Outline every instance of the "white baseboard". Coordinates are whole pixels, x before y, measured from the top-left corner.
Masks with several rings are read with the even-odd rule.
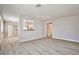
[[[23,42],[27,41],[34,40],[44,37],[45,36],[41,36],[33,38],[29,39],[21,40],[18,42]],[[78,42],[79,44],[79,41],[70,39],[66,39],[61,37],[55,37],[57,36],[53,37],[54,38],[64,40],[75,42]]]
[[[79,44],[79,41],[70,39],[66,39],[61,37],[55,37],[53,38],[64,40],[75,42],[78,42]]]
[[[21,40],[18,42],[23,42],[27,41],[34,40],[44,37],[45,36],[38,36],[40,37],[36,37],[29,39]]]

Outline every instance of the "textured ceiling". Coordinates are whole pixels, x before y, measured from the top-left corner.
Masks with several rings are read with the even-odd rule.
[[[79,14],[79,5],[77,4],[72,5],[74,4],[40,4],[43,6],[39,7],[35,7],[35,4],[10,4],[12,5],[6,4],[2,4],[4,5],[0,5],[0,9],[3,14],[5,20],[12,20],[17,21],[17,20],[19,16],[23,16],[27,17],[28,16],[29,17],[38,19],[43,20],[53,20],[58,18],[70,16]],[[12,19],[13,18],[15,19]]]

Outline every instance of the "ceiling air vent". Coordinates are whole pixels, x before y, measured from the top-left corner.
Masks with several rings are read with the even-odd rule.
[[[43,5],[40,4],[38,4],[34,7],[41,7]]]

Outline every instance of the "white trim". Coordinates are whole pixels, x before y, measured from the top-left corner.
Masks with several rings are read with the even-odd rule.
[[[75,42],[78,42],[79,44],[79,41],[70,39],[66,39],[61,37],[56,37],[56,36],[53,38],[64,40]]]
[[[27,41],[34,40],[44,37],[45,36],[38,36],[40,37],[36,37],[29,39],[22,40],[22,39],[18,42],[23,42]]]

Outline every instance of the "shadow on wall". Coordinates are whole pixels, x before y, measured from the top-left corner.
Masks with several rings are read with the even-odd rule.
[[[79,41],[79,26],[78,28],[79,22],[79,15],[75,16],[73,16],[59,19],[53,21],[54,25],[54,37],[56,38],[57,37],[66,39],[75,41]]]

